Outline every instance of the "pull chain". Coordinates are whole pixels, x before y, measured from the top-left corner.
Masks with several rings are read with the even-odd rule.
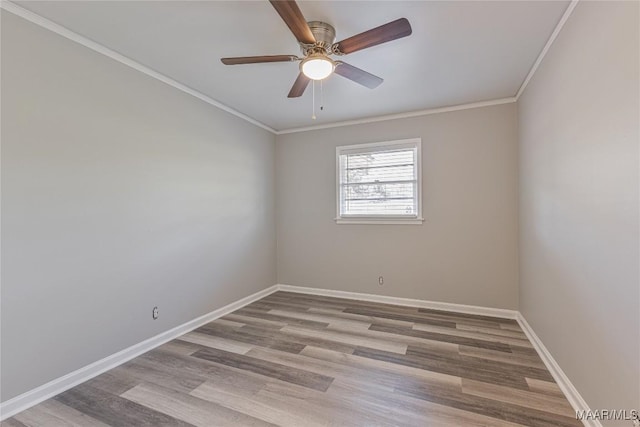
[[[320,111],[323,111],[323,104],[324,106],[323,99],[323,80],[320,80]]]
[[[315,80],[312,80],[312,119],[315,120],[316,120],[315,109]]]

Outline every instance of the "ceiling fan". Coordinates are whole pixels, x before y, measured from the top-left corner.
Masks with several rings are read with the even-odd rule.
[[[383,79],[344,62],[331,59],[330,55],[345,55],[380,44],[408,36],[413,32],[407,18],[401,18],[335,43],[335,29],[327,23],[318,21],[306,21],[298,6],[294,0],[269,0],[272,5],[287,25],[299,43],[303,54],[303,58],[292,55],[279,55],[221,58],[223,64],[230,65],[276,62],[289,62],[300,61],[300,72],[288,95],[289,98],[301,97],[311,80],[322,80],[334,73],[360,84],[371,89],[375,88],[382,83]]]

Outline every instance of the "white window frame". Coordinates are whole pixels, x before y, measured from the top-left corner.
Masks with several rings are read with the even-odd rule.
[[[422,216],[422,169],[421,138],[414,138],[410,139],[377,142],[343,146],[336,147],[336,216],[335,220],[337,224],[422,224],[424,220]],[[416,193],[417,213],[414,215],[404,215],[400,216],[392,215],[342,215],[340,211],[342,203],[340,156],[346,154],[352,154],[369,151],[373,152],[381,150],[392,149],[397,149],[400,148],[415,148],[416,152],[416,161],[414,165],[417,170],[415,175],[417,180]]]

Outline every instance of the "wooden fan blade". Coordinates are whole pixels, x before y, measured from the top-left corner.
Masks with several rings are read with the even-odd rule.
[[[351,65],[338,60],[336,63],[335,73],[339,75],[355,82],[368,88],[373,89],[379,86],[383,81],[383,79]]]
[[[290,62],[295,61],[299,59],[296,55],[272,55],[270,56],[261,56],[241,57],[221,58],[221,62],[226,65],[230,65],[249,64],[258,63],[281,62]]]
[[[291,0],[270,0],[270,2],[289,28],[295,37],[300,43],[309,44],[314,44],[316,41],[304,17],[295,1]]]
[[[288,98],[294,98],[302,96],[304,92],[310,81],[311,80],[302,73],[299,74],[292,87],[288,95]]]
[[[408,36],[412,34],[412,29],[409,21],[405,18],[401,18],[396,20],[348,38],[334,44],[333,47],[341,53],[346,54],[354,52],[380,44]]]

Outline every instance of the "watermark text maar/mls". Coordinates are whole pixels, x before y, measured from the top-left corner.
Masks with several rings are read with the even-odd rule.
[[[594,410],[582,410],[576,411],[576,419],[581,420],[617,421],[635,421],[634,425],[639,425],[640,419],[640,415],[639,411],[634,409],[630,410],[622,409],[596,409]]]

